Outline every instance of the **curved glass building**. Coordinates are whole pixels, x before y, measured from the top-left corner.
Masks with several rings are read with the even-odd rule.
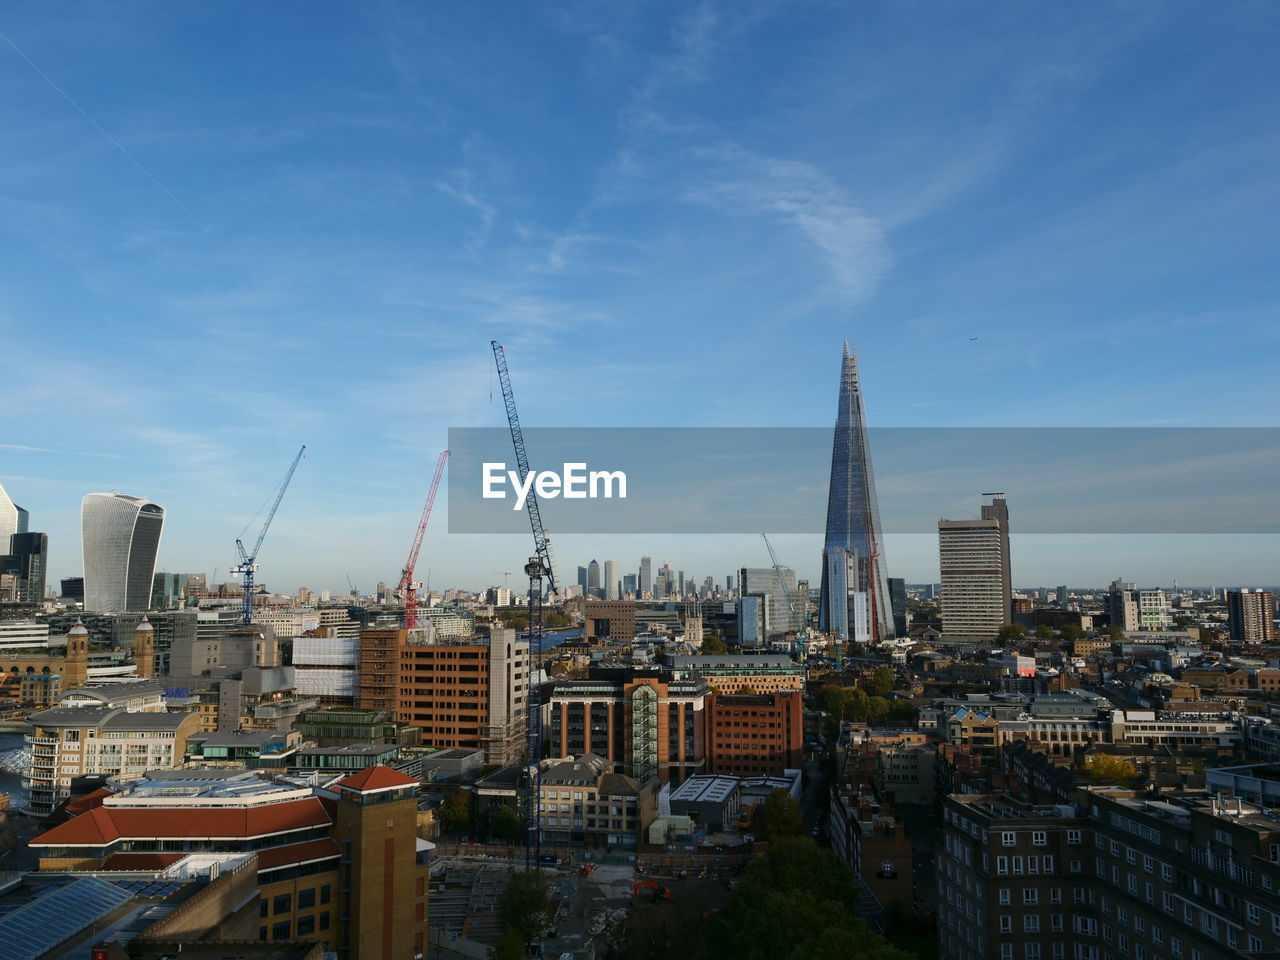
[[[87,612],[143,611],[150,607],[153,580],[165,509],[149,500],[116,493],[91,493],[84,497],[82,503],[82,535],[84,574],[84,605]]]
[[[842,364],[829,489],[829,497],[823,554],[819,620],[819,629],[832,632],[839,642],[874,643],[894,636],[893,615],[884,552],[882,531],[868,442],[865,412],[860,388],[856,355],[846,342]]]

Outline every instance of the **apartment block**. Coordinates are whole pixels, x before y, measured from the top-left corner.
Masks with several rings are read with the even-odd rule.
[[[657,794],[660,782],[655,776],[645,783],[612,770],[615,765],[599,756],[589,755],[545,761],[542,766],[540,780],[542,843],[550,845],[583,845],[589,848],[635,849],[657,815]]]

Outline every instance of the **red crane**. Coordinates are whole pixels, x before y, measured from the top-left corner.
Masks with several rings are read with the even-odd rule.
[[[414,579],[414,573],[424,536],[449,453],[447,449],[440,453],[431,484],[407,561],[403,569],[399,585],[399,591],[405,602],[405,628],[414,630],[417,620],[417,588]]]

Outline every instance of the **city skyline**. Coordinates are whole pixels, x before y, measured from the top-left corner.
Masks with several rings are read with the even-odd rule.
[[[146,20],[87,11],[70,24],[35,6],[15,13],[0,66],[6,89],[8,216],[1,225],[12,267],[0,288],[0,326],[9,362],[1,393],[11,415],[0,449],[0,479],[50,536],[50,575],[74,574],[76,504],[87,490],[132,490],[170,508],[162,566],[213,571],[235,562],[234,539],[302,439],[311,445],[262,555],[263,582],[283,587],[394,579],[449,425],[502,426],[486,341],[505,343],[529,425],[650,425],[676,418],[696,424],[828,425],[827,357],[841,338],[858,340],[875,426],[1268,425],[1280,397],[1264,350],[1240,351],[1237,342],[1270,343],[1276,218],[1241,215],[1274,205],[1280,144],[1258,138],[1277,66],[1266,44],[1266,12],[1113,8],[1094,17],[997,3],[974,15],[945,11],[925,25],[904,9],[783,8],[751,11],[710,4],[657,6],[644,24],[608,8],[572,15],[518,7],[496,28],[477,11],[314,11],[303,23],[285,9],[256,9],[248,32],[237,9],[176,9]],[[1104,582],[1118,570],[1149,582],[1271,581],[1275,537],[1019,538],[1018,562],[1028,580]],[[433,527],[422,563],[476,588],[528,555],[522,538],[452,537]],[[667,548],[640,537],[593,543],[554,535],[558,552],[679,555],[695,570],[764,562],[749,537]],[[932,540],[886,535],[895,575],[923,581],[937,565]],[[778,539],[781,558],[816,583],[820,538]],[[1168,385],[1188,371],[1232,385],[1171,403]],[[327,559],[313,533],[323,526],[345,555]]]

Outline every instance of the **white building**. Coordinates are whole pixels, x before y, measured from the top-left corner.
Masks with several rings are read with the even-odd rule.
[[[91,493],[84,497],[82,503],[82,537],[85,597],[84,606],[87,611],[98,612],[140,611],[149,609],[158,550],[165,512],[163,507],[148,500],[117,493]]]

